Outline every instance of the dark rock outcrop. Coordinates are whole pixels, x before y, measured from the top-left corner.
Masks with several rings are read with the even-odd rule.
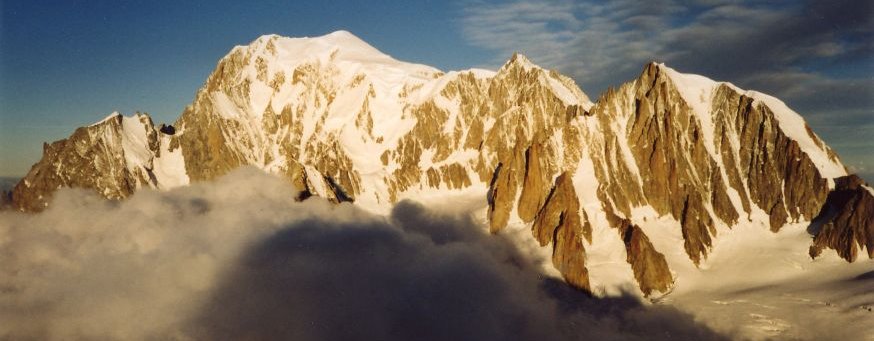
[[[518,216],[525,222],[530,222],[534,220],[539,210],[543,205],[549,194],[548,188],[550,184],[551,176],[546,164],[550,161],[548,158],[542,156],[543,145],[539,142],[535,142],[525,151],[525,163],[526,165],[522,187],[518,205]]]
[[[12,203],[11,196],[11,192],[9,191],[4,190],[0,190],[0,210],[7,209],[11,207]]]
[[[628,263],[631,265],[636,280],[645,296],[649,296],[654,292],[658,292],[665,293],[669,291],[674,281],[664,255],[657,251],[639,226],[632,224],[627,220],[622,223],[625,227],[621,230],[623,240],[625,244]]]
[[[870,188],[862,179],[855,175],[849,175],[835,179],[835,188],[828,196],[818,216],[811,225],[810,230],[815,236],[810,251],[810,255],[815,258],[827,248],[834,249],[839,256],[850,262],[856,261],[859,249],[867,249],[868,258],[874,258],[874,194]]]
[[[588,271],[585,266],[585,249],[582,243],[583,237],[591,243],[591,227],[580,206],[570,174],[566,172],[558,176],[553,187],[546,200],[545,204],[536,215],[532,228],[532,233],[541,246],[545,246],[552,242],[553,246],[552,263],[562,274],[567,282],[578,288],[588,290],[589,286]]]
[[[711,236],[716,234],[712,219],[703,207],[701,203],[701,198],[694,194],[685,199],[682,208],[681,221],[681,228],[684,241],[684,247],[691,260],[698,265],[702,259],[706,259],[708,251],[712,244]]]
[[[523,149],[521,140],[517,140],[516,147],[505,152],[504,161],[498,164],[494,171],[494,175],[491,181],[488,194],[489,212],[490,232],[494,233],[504,228],[507,224],[518,193],[520,179],[522,178],[526,166],[520,152]]]
[[[160,132],[167,135],[174,135],[175,133],[175,129],[172,125],[162,124],[161,125],[159,129]]]

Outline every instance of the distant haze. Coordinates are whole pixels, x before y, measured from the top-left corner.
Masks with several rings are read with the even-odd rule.
[[[19,177],[0,177],[0,191],[8,191],[12,189],[17,183],[20,179]]]

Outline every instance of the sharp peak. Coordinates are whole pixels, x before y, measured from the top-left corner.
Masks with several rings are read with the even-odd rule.
[[[664,62],[660,62],[655,60],[651,60],[643,66],[642,75],[653,75],[662,73],[662,71],[672,71],[677,72],[672,68],[667,66]]]
[[[727,87],[739,94],[746,96],[764,103],[773,110],[778,107],[784,107],[794,115],[801,116],[788,108],[784,101],[771,95],[755,90],[745,90],[728,81],[719,81],[703,75],[692,73],[686,73],[678,71],[662,62],[652,61],[644,65],[644,69],[638,79],[641,80],[651,80],[655,78],[661,78],[668,79],[673,86],[678,89],[690,89],[694,92],[699,92],[703,89],[712,89],[708,91],[711,91],[717,87]]]
[[[102,119],[89,125],[89,127],[91,127],[103,125],[108,123],[109,122],[113,122],[113,120],[119,120],[124,117],[121,113],[117,111],[114,111]]]
[[[523,54],[515,51],[508,62],[513,63],[513,62],[520,63],[532,63],[528,57]]]
[[[707,87],[726,86],[741,94],[756,98],[769,97],[773,101],[783,102],[770,95],[754,90],[747,90],[740,88],[731,82],[715,80],[707,76],[699,74],[682,72],[668,66],[663,62],[651,61],[645,65],[643,70],[638,79],[654,78],[663,77],[669,79],[673,85],[677,87],[688,86]]]
[[[527,57],[523,54],[518,52],[514,52],[510,59],[500,68],[503,69],[507,69],[515,65],[521,66],[526,69],[535,68],[541,68],[535,64]]]
[[[699,83],[703,82],[706,83],[720,84],[725,82],[716,81],[708,77],[702,75],[680,72],[671,67],[667,66],[666,63],[653,60],[645,64],[639,78],[654,78],[665,77],[672,80],[675,83],[684,79],[694,79]]]

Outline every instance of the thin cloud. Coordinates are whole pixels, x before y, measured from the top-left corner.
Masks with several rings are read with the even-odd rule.
[[[573,77],[590,96],[594,97],[611,86],[617,86],[637,76],[646,62],[653,60],[664,62],[683,72],[702,74],[716,80],[729,81],[743,88],[769,93],[782,99],[799,112],[808,117],[823,112],[833,113],[832,118],[813,124],[816,131],[858,125],[858,116],[840,113],[866,111],[870,122],[874,114],[874,80],[869,76],[874,70],[874,1],[772,1],[666,0],[642,2],[627,0],[605,2],[588,1],[533,0],[509,2],[467,2],[462,11],[462,32],[468,43],[496,51],[495,64],[499,64],[515,51],[521,51],[543,66],[556,69]],[[850,165],[867,156],[850,150],[840,151]],[[846,137],[839,134],[823,135],[829,143],[844,144]],[[531,14],[534,10],[551,14],[561,13],[560,18],[552,21],[548,15]],[[870,149],[874,149],[874,142],[868,142]]]
[[[842,1],[826,7],[822,2],[767,4],[758,1],[708,2],[712,6],[705,6],[699,3],[666,0],[642,3],[635,1],[613,1],[606,3],[595,1],[572,2],[543,0],[506,3],[474,3],[463,10],[462,31],[471,44],[495,50],[502,59],[516,50],[522,50],[545,65],[570,73],[589,91],[600,91],[628,80],[628,74],[616,74],[617,69],[639,71],[643,64],[651,60],[665,61],[679,68],[738,83],[757,83],[751,78],[759,73],[784,71],[803,72],[821,77],[828,77],[825,72],[805,71],[800,67],[819,61],[851,57],[870,58],[872,33],[870,1]]]

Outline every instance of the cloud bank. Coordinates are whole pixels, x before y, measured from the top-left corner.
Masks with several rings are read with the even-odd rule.
[[[166,192],[142,191],[122,202],[104,201],[95,194],[80,190],[60,190],[47,211],[34,215],[0,212],[0,326],[0,339],[33,340],[107,339],[126,340],[159,339],[196,340],[283,339],[306,340],[420,340],[468,339],[472,340],[655,339],[720,339],[719,335],[694,322],[690,316],[668,307],[647,307],[628,297],[600,299],[587,296],[539,273],[531,256],[521,253],[507,238],[485,234],[485,229],[468,215],[433,212],[413,202],[400,202],[388,217],[370,215],[349,204],[334,205],[316,198],[296,203],[293,198],[294,189],[284,181],[247,167],[215,181]]]

